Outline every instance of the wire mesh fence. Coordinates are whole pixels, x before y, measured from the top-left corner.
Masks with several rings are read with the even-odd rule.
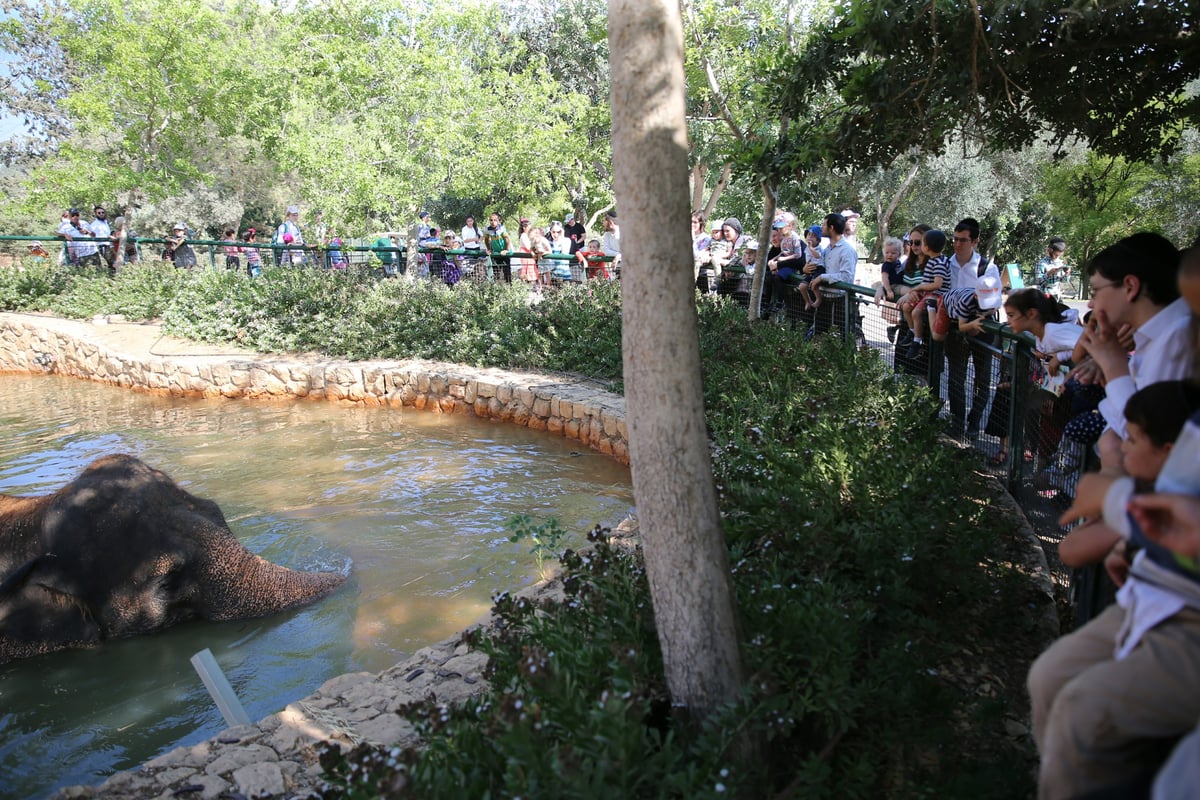
[[[984,333],[974,337],[952,330],[943,342],[932,341],[914,349],[909,343],[907,325],[895,304],[875,301],[873,290],[839,284],[839,290],[848,293],[850,326],[830,326],[878,351],[895,372],[925,383],[942,401],[941,418],[949,436],[980,452],[981,468],[1006,484],[1040,538],[1055,581],[1072,608],[1076,624],[1083,623],[1111,600],[1114,588],[1102,569],[1072,570],[1059,562],[1056,547],[1069,528],[1058,521],[1071,503],[1080,474],[1096,467],[1093,447],[1105,424],[1097,409],[1104,390],[1069,380],[1048,390],[1043,365],[1035,353],[1033,339],[994,322],[985,323]]]

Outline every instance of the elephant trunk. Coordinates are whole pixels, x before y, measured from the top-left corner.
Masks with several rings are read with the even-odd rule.
[[[343,583],[347,576],[339,573],[300,571],[273,564],[247,550],[231,560],[213,559],[212,571],[207,581],[201,580],[201,614],[206,620],[221,621],[264,616],[311,602],[331,592]]]

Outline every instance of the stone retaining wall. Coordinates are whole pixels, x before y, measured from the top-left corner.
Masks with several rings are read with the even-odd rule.
[[[49,373],[79,377],[133,389],[179,396],[265,399],[290,397],[473,415],[565,436],[628,465],[628,436],[625,421],[625,398],[563,375],[480,368],[422,360],[332,361],[309,355],[263,355],[243,353],[157,355],[125,352],[105,341],[103,325],[29,315],[1,314],[0,319],[0,372]]]

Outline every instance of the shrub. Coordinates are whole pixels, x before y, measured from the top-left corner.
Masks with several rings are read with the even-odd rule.
[[[0,309],[8,311],[18,311],[41,310],[45,308],[50,299],[63,292],[68,282],[68,272],[62,268],[49,264],[27,266],[23,269],[12,268],[0,270]]]

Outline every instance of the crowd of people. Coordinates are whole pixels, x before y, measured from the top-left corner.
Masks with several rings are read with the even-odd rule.
[[[482,270],[489,261],[495,270],[494,279],[512,282],[514,275],[538,292],[556,281],[618,278],[622,256],[618,213],[609,210],[602,216],[603,234],[590,239],[581,212],[542,226],[522,217],[514,234],[510,234],[498,212],[490,215],[486,227],[480,227],[473,215],[467,217],[461,230],[439,228],[429,212],[423,210],[408,231],[383,232],[368,247],[380,262],[386,277],[405,273],[411,264],[415,274],[441,279],[452,285],[462,278],[465,270]],[[343,270],[350,262],[350,249],[338,232],[325,224],[321,212],[314,212],[307,239],[298,206],[288,206],[284,218],[268,238],[260,240],[260,232],[251,226],[241,232],[227,225],[219,244],[225,266],[257,277],[271,257],[280,265],[312,265]],[[117,217],[110,226],[104,206],[96,205],[90,222],[81,221],[77,207],[64,213],[56,235],[65,242],[62,262],[75,267],[116,270],[140,257],[136,238],[127,228],[124,217]],[[198,265],[192,243],[196,238],[185,222],[179,222],[162,239],[161,259],[185,269]],[[29,256],[34,260],[50,258],[41,241],[29,245]]]

